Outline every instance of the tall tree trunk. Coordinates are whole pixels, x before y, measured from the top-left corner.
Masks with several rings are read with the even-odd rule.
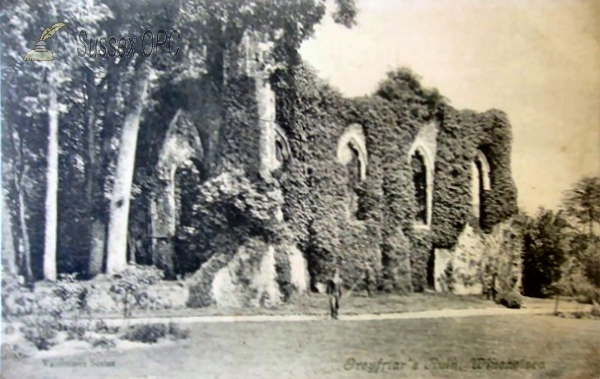
[[[56,281],[57,271],[56,251],[57,245],[57,203],[58,181],[58,103],[56,89],[50,84],[48,116],[49,120],[49,128],[47,164],[47,170],[46,175],[47,183],[45,203],[45,228],[43,269],[44,279],[52,281]]]
[[[9,136],[10,148],[8,155],[12,157],[12,194],[17,198],[16,215],[18,222],[13,227],[13,236],[17,238],[17,262],[19,274],[24,276],[28,284],[34,281],[31,263],[31,256],[30,243],[28,233],[26,213],[26,207],[23,184],[28,168],[24,160],[24,144],[22,139],[13,128],[11,123],[7,123],[3,126],[6,130],[5,135]]]
[[[5,193],[1,193],[2,219],[2,266],[5,272],[13,275],[17,274],[17,256],[13,236],[12,218],[10,214],[4,194]]]
[[[91,216],[89,242],[90,256],[88,270],[88,274],[92,277],[102,272],[106,256],[106,239],[108,228],[108,204],[105,198],[104,190],[109,174],[109,168],[112,157],[112,147],[111,143],[113,135],[113,129],[110,124],[110,120],[113,115],[112,109],[115,105],[115,101],[117,89],[119,82],[121,69],[118,65],[112,64],[107,74],[106,81],[106,89],[103,95],[106,97],[104,104],[104,109],[99,138],[96,144],[99,151],[97,155],[97,159],[92,184],[92,202],[90,212]]]
[[[133,86],[132,95],[134,100],[125,118],[120,141],[114,184],[110,204],[108,239],[106,269],[108,275],[123,270],[127,264],[127,241],[131,188],[132,186],[140,118],[148,96],[149,68],[143,66],[139,71],[139,76]]]
[[[94,240],[93,238],[95,218],[94,211],[94,183],[96,176],[96,158],[95,117],[96,105],[95,77],[94,73],[90,68],[86,72],[86,81],[85,85],[86,93],[86,121],[85,158],[85,195],[86,213],[88,220],[85,225],[86,229],[87,247],[92,258],[92,246],[94,246]],[[88,274],[94,275],[99,273],[99,269],[96,273],[96,266],[88,265]],[[100,270],[102,263],[100,259]],[[92,266],[95,270],[91,270]]]
[[[33,282],[33,274],[31,264],[31,251],[27,225],[26,208],[22,184],[18,188],[17,193],[19,208],[18,210],[20,235],[19,252],[20,258],[19,256],[20,272],[25,278],[27,283]]]

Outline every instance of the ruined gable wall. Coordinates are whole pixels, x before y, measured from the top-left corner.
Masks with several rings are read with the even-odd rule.
[[[289,122],[291,151],[294,158],[283,175],[282,185],[286,194],[286,207],[301,247],[308,251],[312,241],[342,240],[351,227],[335,219],[331,211],[323,211],[324,219],[315,210],[315,204],[329,204],[323,209],[334,209],[336,201],[341,201],[345,194],[332,186],[343,187],[345,171],[337,169],[334,161],[335,141],[349,125],[361,125],[364,131],[369,162],[365,182],[360,185],[359,212],[367,213],[368,234],[372,245],[377,244],[383,266],[379,272],[383,287],[404,292],[423,290],[427,285],[427,267],[435,248],[453,248],[467,223],[473,224],[477,235],[491,231],[492,227],[516,212],[516,190],[510,174],[510,126],[503,112],[491,111],[480,114],[468,111],[458,111],[444,104],[434,104],[427,108],[427,102],[419,100],[419,94],[407,97],[410,101],[385,100],[377,96],[345,100],[317,80],[311,85],[297,86],[301,91],[293,111],[293,122]],[[426,150],[432,161],[433,176],[429,209],[431,221],[428,228],[415,227],[414,218],[415,210],[414,189],[409,159],[411,148],[419,145]],[[491,190],[485,192],[481,223],[473,218],[471,212],[471,163],[479,150],[485,154],[491,166]],[[312,274],[323,269],[318,266],[335,255],[329,251],[344,250],[340,257],[346,259],[352,256],[352,247],[325,246],[326,254],[318,255],[319,262],[313,262]],[[320,171],[325,172],[328,180],[323,187],[315,186],[314,182]],[[337,231],[325,230],[327,225],[339,225]],[[289,121],[283,116],[282,123]],[[332,169],[319,169],[328,166]],[[337,212],[342,213],[340,205]]]
[[[209,227],[201,229],[215,236],[209,247],[216,253],[199,272],[200,294],[212,293],[207,301],[213,303],[235,289],[240,278],[231,277],[233,263],[240,259],[237,252],[251,241],[257,240],[264,244],[263,255],[275,249],[275,278],[284,299],[295,281],[298,288],[306,281],[299,264],[298,250],[306,261],[315,288],[332,274],[333,267],[341,267],[346,286],[361,290],[365,264],[376,271],[378,286],[385,290],[405,293],[424,290],[428,284],[428,264],[435,249],[445,249],[452,255],[460,254],[454,248],[467,223],[478,238],[516,211],[516,191],[510,175],[510,127],[502,112],[492,111],[481,114],[457,111],[444,104],[421,100],[419,93],[406,100],[390,100],[380,95],[347,100],[303,66],[294,73],[291,86],[289,77],[282,80],[276,76],[270,84],[274,90],[277,111],[276,122],[286,139],[290,154],[281,164],[271,165],[273,182],[267,185],[272,193],[281,193],[282,205],[273,214],[281,212],[281,220],[247,219],[248,223],[230,227],[232,220],[223,219],[218,233]],[[255,188],[238,191],[228,200],[242,207],[238,210],[244,214],[249,192],[258,205],[271,200],[264,193],[264,179],[257,175],[265,148],[260,128],[260,111],[254,79],[242,78],[244,97],[231,96],[224,111],[226,119],[217,154],[221,174],[226,173],[234,166],[246,170],[241,174],[250,180],[243,185]],[[429,225],[424,228],[415,225],[415,201],[410,152],[417,145],[426,150],[433,167]],[[362,127],[367,158],[365,179],[351,184],[349,171],[338,155],[340,139],[351,125]],[[478,151],[485,153],[491,167],[491,190],[485,194],[481,224],[471,216],[471,163]],[[352,191],[358,198],[358,210],[354,216],[348,214],[348,200]],[[218,216],[203,212],[203,219],[220,220]],[[232,246],[220,250],[217,240]]]

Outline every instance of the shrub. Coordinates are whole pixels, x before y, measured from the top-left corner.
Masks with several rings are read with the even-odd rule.
[[[115,301],[121,305],[124,319],[132,316],[133,309],[147,307],[147,301],[150,297],[148,293],[148,287],[158,283],[163,277],[163,272],[155,267],[145,266],[132,266],[113,276],[117,281],[109,288],[109,292]]]
[[[552,284],[561,279],[561,267],[566,261],[566,254],[564,246],[565,232],[567,225],[565,219],[558,213],[540,208],[536,217],[526,221],[523,238],[523,289],[525,295],[535,297],[545,297],[552,294]]]
[[[167,336],[167,329],[166,325],[159,323],[152,324],[145,324],[133,325],[127,330],[123,336],[123,339],[136,342],[149,343],[156,343],[159,339]]]
[[[89,342],[90,343],[92,347],[97,348],[107,349],[111,349],[116,347],[116,342],[112,339],[107,338],[103,336],[99,337],[98,337],[90,339]]]
[[[67,339],[70,340],[83,340],[85,335],[87,331],[87,329],[85,326],[76,324],[71,324],[73,325],[69,325],[66,329],[67,335]]]
[[[2,289],[1,293],[2,301],[2,317],[5,319],[30,315],[34,313],[36,309],[36,295],[23,285],[22,277],[2,273]]]
[[[6,359],[11,359],[20,360],[29,357],[32,353],[26,349],[23,345],[19,344],[14,344],[2,343],[1,350],[1,358],[4,363]]]
[[[590,313],[592,317],[596,318],[600,318],[600,307],[598,303],[594,302]]]
[[[59,342],[56,340],[58,325],[52,320],[37,317],[24,321],[24,326],[21,330],[26,340],[32,343],[40,350],[48,350]]]
[[[84,284],[76,281],[77,274],[61,274],[59,277],[59,281],[57,286],[53,291],[54,295],[60,299],[63,303],[61,309],[64,311],[75,311],[79,312],[84,311],[89,311],[89,305],[88,303],[90,294],[88,288],[84,286]]]
[[[172,338],[176,340],[180,340],[189,338],[191,332],[190,329],[186,328],[182,328],[179,324],[172,322],[168,324],[168,333]]]
[[[517,309],[521,308],[523,299],[520,293],[514,290],[500,293],[496,298],[496,302],[508,308],[513,309]]]
[[[571,270],[567,268],[560,281],[556,283],[555,287],[562,295],[574,297],[577,302],[585,304],[591,304],[600,302],[600,289],[592,284],[585,275],[581,268],[577,267]]]
[[[91,330],[92,332],[97,333],[115,334],[119,332],[119,327],[117,326],[108,326],[104,320],[96,320],[96,322],[92,325]]]

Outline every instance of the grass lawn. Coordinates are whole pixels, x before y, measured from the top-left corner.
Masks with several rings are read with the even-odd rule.
[[[123,378],[131,379],[142,378],[189,379],[211,378],[276,379],[330,378],[334,379],[357,378],[541,378],[589,379],[600,376],[600,322],[591,320],[576,320],[547,316],[495,316],[437,319],[368,321],[339,321],[191,324],[192,333],[189,340],[124,350],[120,349],[89,355],[78,355],[52,359],[87,365],[89,367],[47,367],[41,358],[31,358],[21,361],[3,361],[2,377],[23,379],[38,378],[56,379]],[[473,369],[471,359],[480,357],[499,360],[525,360],[538,363],[538,369],[500,370]],[[376,362],[380,360],[407,364],[404,369],[382,371],[369,373],[351,362]],[[432,358],[456,363],[455,369],[440,370],[432,368]],[[109,362],[115,367],[91,368],[91,361]],[[413,370],[416,361],[418,368]]]

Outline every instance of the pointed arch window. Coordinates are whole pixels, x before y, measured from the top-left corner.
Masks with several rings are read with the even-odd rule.
[[[417,226],[422,226],[429,227],[431,223],[432,207],[433,177],[433,165],[426,150],[419,145],[412,148],[409,157],[409,161],[411,169],[414,192],[413,194],[416,207],[415,214],[415,222]]]
[[[426,166],[424,158],[420,152],[416,150],[411,159],[412,173],[416,206],[415,218],[418,223],[427,224],[427,181]]]
[[[484,214],[484,201],[485,193],[491,189],[490,173],[490,167],[487,159],[485,155],[482,151],[478,150],[476,155],[471,164],[472,178],[472,212],[473,216],[480,220],[481,220]]]
[[[337,154],[338,162],[345,166],[348,174],[348,186],[347,191],[348,195],[347,202],[348,215],[349,219],[362,221],[364,216],[359,210],[361,201],[358,188],[363,181],[366,180],[368,158],[364,133],[361,125],[353,124],[346,128],[338,141]]]
[[[351,158],[349,164],[349,172],[350,176],[349,181],[352,186],[354,186],[361,181],[361,176],[362,178],[361,171],[362,169],[360,153],[357,147],[350,141],[347,146],[351,154]]]
[[[275,134],[274,153],[276,162],[276,166],[274,169],[280,168],[289,160],[291,153],[290,147],[285,133],[280,127],[276,125],[275,128]]]

